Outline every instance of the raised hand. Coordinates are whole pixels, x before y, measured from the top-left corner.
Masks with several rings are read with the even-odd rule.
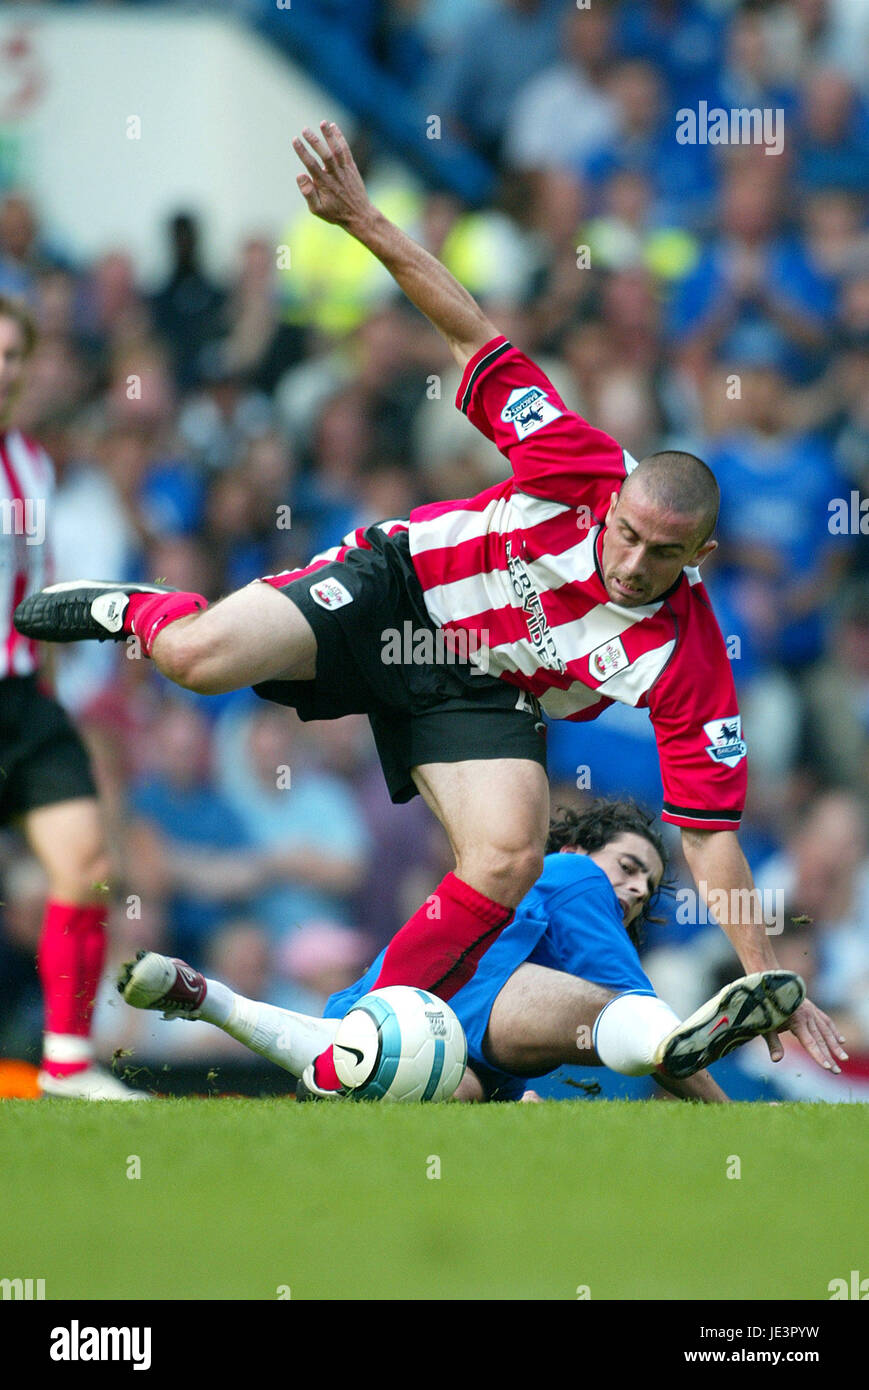
[[[322,220],[350,229],[360,225],[373,210],[360,173],[344,136],[336,124],[324,120],[320,125],[321,136],[308,127],[303,129],[303,137],[294,137],[293,146],[307,172],[297,175],[297,183],[311,212]]]
[[[841,1070],[838,1063],[847,1060],[848,1055],[842,1046],[843,1039],[828,1016],[807,998],[791,1016],[780,1032],[790,1031],[814,1060],[825,1069],[837,1073]],[[771,1059],[778,1062],[783,1055],[783,1047],[776,1032],[766,1036]]]

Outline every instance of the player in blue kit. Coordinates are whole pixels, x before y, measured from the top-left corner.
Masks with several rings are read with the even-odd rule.
[[[659,890],[665,873],[665,850],[647,815],[630,802],[602,802],[581,813],[567,812],[551,825],[543,874],[520,904],[515,917],[482,958],[475,975],[450,1001],[466,1033],[470,1064],[455,1098],[464,1100],[521,1099],[529,1077],[538,1077],[564,1064],[604,1065],[627,1075],[652,1074],[663,1088],[680,1097],[710,1102],[728,1099],[704,1068],[750,1038],[783,1028],[806,994],[799,976],[776,969],[736,980],[684,1022],[657,995],[639,963],[637,934]],[[330,998],[322,1020],[246,999],[180,961],[144,951],[122,973],[118,988],[130,1005],[212,1023],[300,1078],[299,1095],[306,1096],[305,1074],[322,1048],[332,1042],[340,1019],[372,986],[379,969],[379,959],[357,983]]]

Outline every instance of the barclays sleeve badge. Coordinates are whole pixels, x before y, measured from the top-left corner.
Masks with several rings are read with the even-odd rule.
[[[527,388],[517,388],[511,391],[506,404],[501,413],[501,421],[514,426],[519,440],[562,416],[563,412],[549,402],[547,393],[538,386],[532,386]]]
[[[741,736],[741,716],[736,715],[732,717],[713,720],[704,724],[703,729],[710,742],[706,750],[714,762],[721,763],[733,768],[746,755],[747,747]]]

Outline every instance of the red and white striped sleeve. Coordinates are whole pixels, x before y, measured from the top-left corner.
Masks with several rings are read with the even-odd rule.
[[[619,489],[633,461],[627,461],[623,449],[606,433],[595,428],[567,407],[546,374],[503,336],[490,341],[467,363],[456,398],[456,406],[508,458],[518,487],[526,493],[574,506],[587,505],[596,519],[603,520],[612,492]]]
[[[671,660],[649,691],[647,700],[658,747],[663,789],[662,820],[683,827],[707,831],[738,830],[748,788],[745,744],[732,673],[723,638],[702,585],[692,587],[689,600],[677,616],[682,631]]]

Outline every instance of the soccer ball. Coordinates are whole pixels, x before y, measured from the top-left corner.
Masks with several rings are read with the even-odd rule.
[[[459,1020],[447,1004],[425,990],[403,986],[390,986],[368,993],[351,1008],[340,1023],[332,1045],[336,1074],[355,1100],[436,1101],[449,1099],[458,1087],[467,1065],[467,1042]]]

